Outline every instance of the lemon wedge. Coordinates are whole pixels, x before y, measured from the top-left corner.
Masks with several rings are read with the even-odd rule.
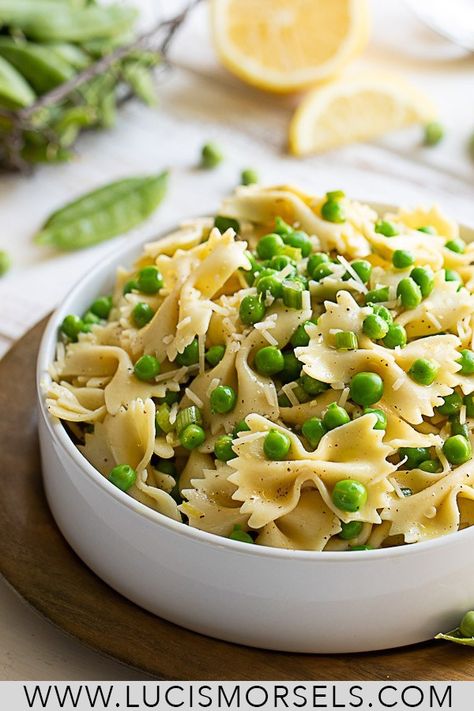
[[[371,72],[347,77],[328,83],[312,91],[305,97],[293,116],[289,131],[289,143],[291,152],[296,155],[304,155],[326,151],[352,142],[369,140],[391,131],[416,123],[425,123],[436,117],[436,110],[430,99],[416,88],[398,76],[386,73],[375,74]]]
[[[362,51],[367,42],[369,31],[369,17],[367,0],[211,0],[211,13],[213,32],[217,52],[224,66],[247,83],[272,92],[285,93],[303,89],[325,80],[339,72],[351,59]]]

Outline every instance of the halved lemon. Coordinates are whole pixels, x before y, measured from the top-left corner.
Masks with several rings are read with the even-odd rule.
[[[367,0],[212,0],[211,13],[214,39],[218,54],[223,64],[233,73],[248,83],[269,91],[283,93],[303,89],[325,80],[339,72],[353,57],[360,53],[367,43],[369,27],[369,18]]]
[[[297,155],[323,152],[352,142],[369,140],[391,131],[416,123],[425,123],[436,117],[436,110],[430,99],[416,88],[400,77],[386,73],[374,73],[370,72],[346,77],[326,84],[312,91],[305,97],[293,116],[289,131],[289,143],[291,152]]]

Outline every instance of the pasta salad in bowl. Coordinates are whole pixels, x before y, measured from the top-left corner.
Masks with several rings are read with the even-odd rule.
[[[93,473],[104,503],[97,518],[103,518],[113,499],[174,535],[190,532],[193,542],[230,556],[246,554],[271,566],[312,566],[311,576],[334,570],[328,589],[338,589],[343,578],[336,567],[357,564],[361,582],[384,561],[404,560],[403,552],[428,550],[431,539],[456,540],[448,535],[474,524],[474,498],[471,432],[474,421],[474,248],[456,223],[435,208],[377,210],[334,191],[318,198],[287,186],[268,187],[238,187],[213,217],[190,220],[137,252],[132,266],[118,268],[113,284],[101,274],[68,301],[80,308],[66,312],[67,301],[47,333],[40,368],[45,439],[60,435],[75,463]],[[425,639],[426,631],[392,633],[390,644],[368,632],[348,641],[314,640],[300,619],[290,634],[277,605],[279,622],[274,633],[245,630],[241,618],[211,624],[179,613],[132,590],[124,594],[154,611],[187,626],[236,641],[298,651],[344,651],[379,648]],[[114,563],[107,572],[79,535],[66,530],[93,569],[123,592]],[[56,488],[48,485],[47,469],[52,467],[42,438],[47,494],[61,529],[69,529]],[[274,574],[262,569],[262,586]],[[379,605],[387,591],[372,592]],[[327,624],[319,616],[313,634]],[[308,605],[316,598],[300,591]]]

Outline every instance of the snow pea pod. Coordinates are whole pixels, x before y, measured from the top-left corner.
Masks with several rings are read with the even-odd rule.
[[[52,129],[57,136],[60,146],[65,147],[71,146],[76,140],[80,131],[84,128],[94,125],[97,119],[97,113],[94,108],[87,106],[74,106],[70,108],[64,109],[58,120],[52,125]]]
[[[102,6],[98,5],[89,5],[83,8],[77,8],[55,2],[55,0],[0,0],[0,24],[12,26],[21,31],[28,37],[40,41],[59,41],[80,42],[99,37],[111,37],[127,30],[133,23],[137,14],[133,8],[119,5]]]
[[[35,99],[35,93],[19,72],[6,60],[0,57],[0,107],[11,109],[23,108],[32,104]]]
[[[75,44],[63,42],[57,42],[55,43],[51,43],[44,45],[54,52],[64,61],[68,63],[77,70],[81,70],[87,67],[91,63],[91,59],[87,53]]]
[[[52,246],[60,250],[70,251],[88,247],[128,231],[142,222],[154,211],[164,196],[167,185],[167,172],[155,176],[135,177],[120,180],[88,193],[52,214],[35,238],[35,242]]]
[[[0,56],[9,62],[29,83],[37,93],[42,94],[70,79],[74,76],[75,71],[70,64],[62,59],[49,48],[35,43],[11,39],[7,37],[0,37]]]

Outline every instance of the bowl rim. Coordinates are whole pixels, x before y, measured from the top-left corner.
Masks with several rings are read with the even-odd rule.
[[[60,420],[52,417],[47,410],[43,390],[44,381],[52,380],[48,369],[55,351],[59,324],[70,310],[71,303],[75,302],[87,285],[101,275],[104,281],[111,276],[111,270],[123,261],[126,265],[148,243],[158,241],[191,220],[200,219],[209,215],[198,215],[193,217],[185,217],[179,223],[175,220],[163,224],[156,236],[143,235],[123,245],[116,251],[110,253],[86,273],[79,278],[50,317],[42,337],[37,357],[36,372],[36,386],[39,410],[51,438],[62,450],[104,494],[144,518],[192,541],[238,554],[285,560],[305,561],[314,564],[318,562],[360,563],[364,561],[410,557],[450,545],[462,538],[474,537],[474,526],[436,538],[421,542],[365,551],[319,551],[297,550],[247,544],[204,531],[174,520],[143,504],[111,484],[84,456],[74,444]],[[399,206],[391,203],[362,200],[378,213],[398,210]],[[460,232],[470,241],[474,241],[474,228],[460,223]]]

